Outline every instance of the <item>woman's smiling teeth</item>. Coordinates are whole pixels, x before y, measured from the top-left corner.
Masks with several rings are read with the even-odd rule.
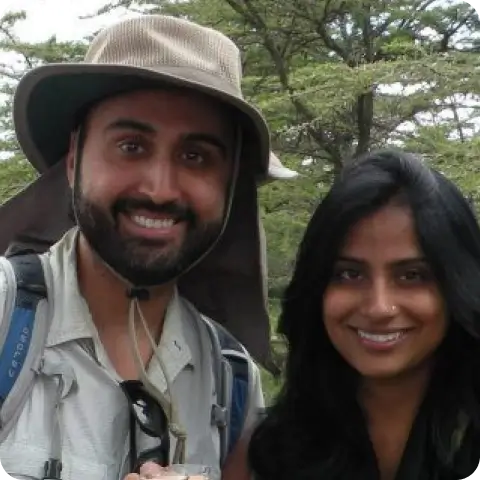
[[[394,332],[390,332],[385,334],[373,333],[368,332],[364,330],[357,329],[357,332],[360,337],[371,342],[384,343],[395,341],[400,339],[406,332],[405,330],[401,330]]]
[[[134,223],[144,228],[157,229],[165,229],[173,227],[176,223],[174,219],[162,218],[164,219],[155,219],[139,215],[132,215],[131,218]]]

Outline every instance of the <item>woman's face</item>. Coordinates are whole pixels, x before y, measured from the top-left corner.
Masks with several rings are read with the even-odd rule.
[[[334,272],[323,299],[323,312],[326,331],[333,345],[346,361],[363,376],[369,378],[394,378],[429,366],[432,355],[444,338],[447,326],[444,304],[436,281],[419,247],[410,210],[406,207],[389,204],[357,223],[350,231],[335,263]]]

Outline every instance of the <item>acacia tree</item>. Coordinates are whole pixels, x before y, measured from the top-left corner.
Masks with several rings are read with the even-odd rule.
[[[0,63],[0,97],[3,101],[0,105],[0,155],[3,160],[0,175],[0,202],[7,199],[25,186],[35,177],[36,173],[25,159],[19,147],[14,134],[11,111],[14,92],[17,83],[26,71],[40,64],[78,60],[83,56],[86,47],[83,42],[57,42],[55,35],[41,43],[35,44],[24,42],[14,34],[14,28],[15,24],[25,19],[27,14],[23,11],[7,13],[0,20],[0,50],[7,55],[6,60]]]

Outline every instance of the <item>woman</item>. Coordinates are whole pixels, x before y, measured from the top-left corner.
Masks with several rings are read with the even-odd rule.
[[[451,480],[469,477],[478,466],[480,457],[480,230],[470,206],[452,183],[410,155],[393,151],[374,152],[346,167],[312,217],[301,245],[292,279],[284,295],[279,330],[289,342],[285,384],[275,404],[253,434],[249,446],[237,451],[226,470],[224,479],[233,480],[253,478],[260,480]]]

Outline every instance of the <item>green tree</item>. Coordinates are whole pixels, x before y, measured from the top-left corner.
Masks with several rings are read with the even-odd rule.
[[[11,115],[13,96],[17,82],[26,71],[40,64],[78,60],[83,56],[86,46],[84,42],[57,42],[55,35],[41,43],[35,44],[24,42],[14,34],[14,27],[16,23],[25,19],[27,15],[24,11],[7,13],[0,19],[0,51],[8,54],[7,60],[0,64],[0,98],[3,102],[0,106],[0,155],[3,160],[0,175],[0,202],[5,201],[25,186],[36,177],[36,173],[24,157],[15,138]]]

